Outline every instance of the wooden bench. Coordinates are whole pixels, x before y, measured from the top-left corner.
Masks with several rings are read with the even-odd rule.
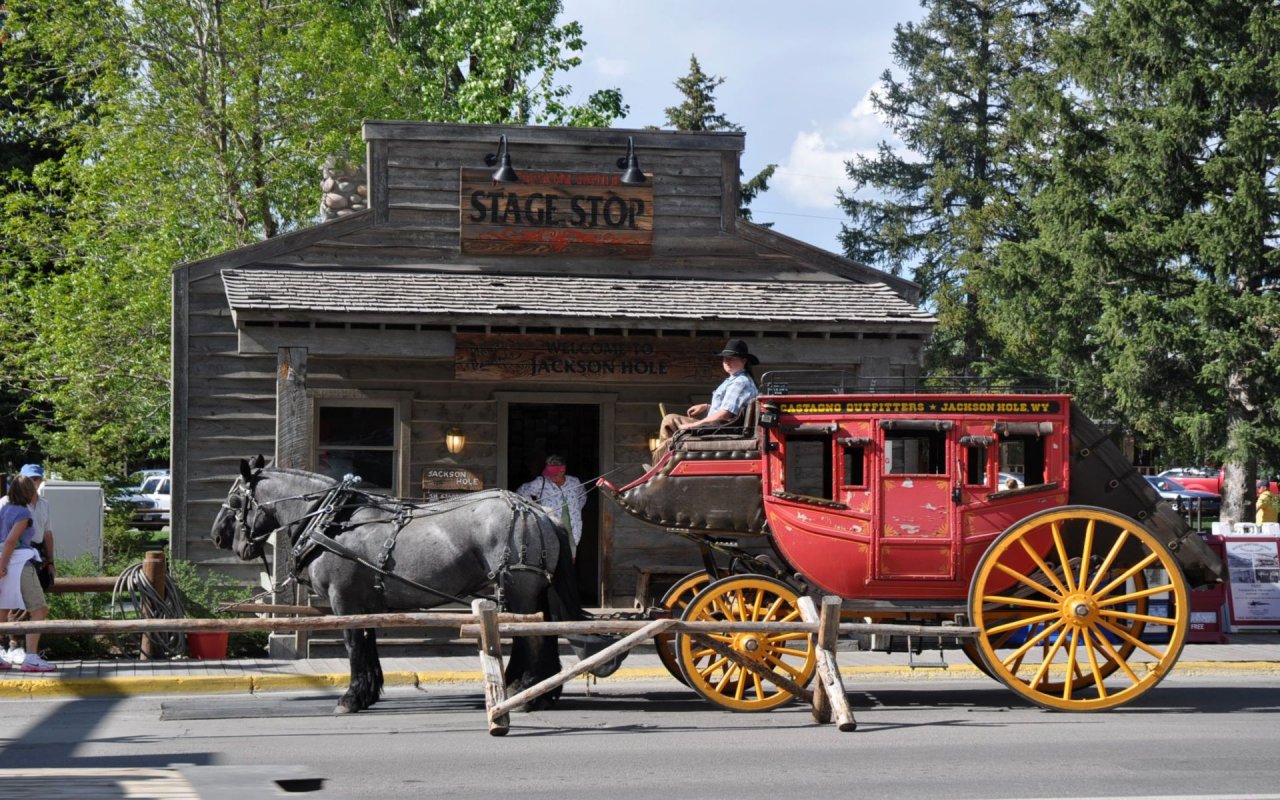
[[[670,579],[668,583],[673,584],[690,573],[703,571],[704,567],[699,566],[677,565],[654,565],[644,566],[636,565],[637,577],[635,588],[634,604],[639,611],[647,608],[661,598],[650,598],[650,587],[655,577],[662,579]]]

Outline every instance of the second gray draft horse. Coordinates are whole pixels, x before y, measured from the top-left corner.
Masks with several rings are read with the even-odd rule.
[[[246,560],[263,559],[265,540],[276,531],[278,546],[292,547],[295,575],[328,601],[333,613],[340,615],[423,609],[496,590],[506,611],[517,613],[542,612],[549,621],[583,619],[566,531],[540,507],[509,491],[489,490],[425,505],[409,504],[359,490],[319,474],[299,470],[267,467],[260,455],[253,464],[242,459],[239,473],[212,527],[212,542]],[[374,629],[344,630],[351,680],[334,713],[349,713],[368,708],[380,698],[383,682]],[[505,674],[509,696],[555,674],[561,669],[556,637],[516,637]],[[560,689],[529,703],[531,708],[554,704]]]

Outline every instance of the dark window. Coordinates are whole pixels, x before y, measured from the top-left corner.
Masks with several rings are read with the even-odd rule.
[[[1000,472],[1009,474],[1027,486],[1045,484],[1045,439],[1035,436],[1004,437],[1000,445]]]
[[[888,431],[885,435],[885,474],[946,474],[946,450],[945,433],[940,431],[906,431]]]
[[[865,474],[865,447],[858,445],[846,447],[844,453],[844,472],[843,479],[844,485],[854,487],[864,487],[866,483]]]
[[[786,439],[785,492],[828,500],[833,500],[832,443],[829,437],[791,436]]]
[[[341,480],[346,474],[359,475],[368,486],[396,491],[396,438],[395,409],[391,407],[363,406],[321,406],[318,411],[317,428],[316,471]]]
[[[966,474],[966,484],[970,485],[981,486],[987,485],[987,446],[969,446],[965,448],[967,469]]]

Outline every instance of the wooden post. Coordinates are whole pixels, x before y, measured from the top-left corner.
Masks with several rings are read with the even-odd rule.
[[[145,553],[142,569],[143,576],[152,587],[159,601],[163,602],[166,598],[167,580],[164,552],[156,551],[149,551]],[[151,660],[157,656],[151,634],[143,633],[141,641],[141,659],[146,660]],[[153,618],[153,609],[148,603],[144,602],[140,611],[144,618]]]
[[[308,348],[304,347],[278,347],[277,354],[276,394],[276,443],[273,466],[287,468],[310,469],[311,425],[311,410],[307,390]],[[276,658],[306,658],[309,634],[306,630],[288,633],[278,632],[269,635],[269,654]],[[273,535],[269,554],[273,579],[277,584],[291,572],[289,541],[277,541]],[[272,603],[306,605],[308,592],[301,585],[291,584],[288,589],[277,593],[274,585],[266,586]]]
[[[856,730],[856,723],[848,703],[835,654],[835,650],[839,635],[840,597],[824,596],[820,617],[811,597],[800,597],[798,603],[802,617],[807,622],[817,618],[819,629],[815,651],[820,689],[814,692],[813,703],[814,719],[822,723],[831,722],[833,715],[839,731],[848,732]]]
[[[488,721],[489,731],[492,736],[503,736],[509,731],[509,715],[505,712],[497,712],[498,707],[505,701],[505,682],[497,617],[497,606],[493,601],[482,599],[475,599],[472,604],[473,611],[480,623],[479,653],[485,684],[485,699]]]

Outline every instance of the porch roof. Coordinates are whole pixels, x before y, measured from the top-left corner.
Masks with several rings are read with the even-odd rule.
[[[482,318],[496,324],[517,324],[531,319],[574,325],[685,325],[698,322],[721,322],[744,326],[767,324],[932,326],[937,320],[929,313],[909,303],[886,284],[845,281],[730,281],[548,275],[464,274],[453,272],[256,269],[224,269],[221,274],[231,310],[258,319],[275,319],[284,314],[385,316],[467,321]]]

